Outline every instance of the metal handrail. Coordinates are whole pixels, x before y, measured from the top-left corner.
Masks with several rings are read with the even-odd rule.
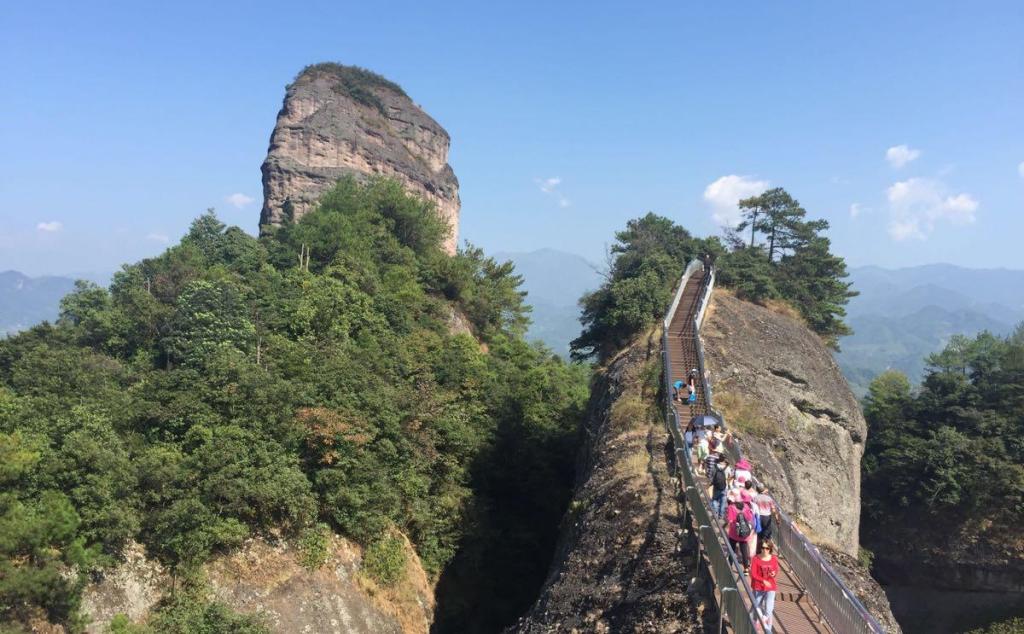
[[[866,634],[884,634],[884,630],[875,618],[849,589],[816,547],[807,539],[777,502],[772,498],[779,515],[778,547],[780,552],[793,568],[827,621],[837,632],[862,632]],[[700,327],[714,283],[714,270],[712,266],[702,280],[699,310],[694,319],[694,335],[698,366],[707,408],[725,430],[726,426],[724,416],[713,408],[711,382],[705,367],[703,346],[700,335]],[[736,462],[743,458],[739,440],[735,440],[730,448],[731,457]],[[753,478],[755,483],[762,484],[757,479]]]
[[[765,623],[759,612],[748,610],[747,605],[755,605],[753,592],[733,551],[728,545],[728,539],[718,517],[711,517],[709,500],[703,486],[699,484],[693,471],[691,456],[686,448],[677,412],[671,402],[671,357],[668,338],[669,326],[689,278],[701,264],[695,260],[687,268],[681,280],[666,318],[662,337],[665,386],[665,396],[663,404],[666,410],[666,419],[672,436],[676,464],[682,466],[684,497],[696,520],[698,528],[696,535],[711,568],[720,590],[720,614],[727,614],[733,631],[739,634],[756,634],[755,621],[765,631]],[[707,543],[713,540],[715,545]]]

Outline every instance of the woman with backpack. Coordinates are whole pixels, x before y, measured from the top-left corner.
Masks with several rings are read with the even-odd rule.
[[[753,513],[749,505],[745,503],[741,499],[737,499],[728,509],[726,525],[728,539],[731,547],[744,569],[744,573],[749,575],[751,565],[748,542],[756,537]]]
[[[779,568],[778,560],[774,552],[774,544],[770,541],[765,541],[762,545],[760,554],[754,558],[751,570],[751,586],[754,593],[754,600],[755,618],[759,611],[764,624],[764,630],[765,634],[771,634],[773,626],[773,615]]]

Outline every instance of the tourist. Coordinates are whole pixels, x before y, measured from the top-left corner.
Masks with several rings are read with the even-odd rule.
[[[704,463],[704,474],[710,481],[715,470],[715,466],[718,460],[722,457],[721,453],[713,450],[709,448],[709,454]],[[708,497],[713,496],[709,485]]]
[[[736,464],[733,476],[733,486],[739,488],[744,488],[747,482],[752,480],[752,474],[750,470],[750,463],[745,458],[741,458]]]
[[[711,496],[711,504],[712,510],[718,518],[722,518],[725,512],[725,501],[726,491],[728,487],[728,460],[719,454],[719,458],[715,462],[710,476]]]
[[[692,419],[687,426],[684,433],[684,439],[686,450],[687,457],[692,457],[692,452],[694,441],[695,428]]]
[[[734,503],[729,506],[726,520],[727,535],[730,545],[743,567],[745,574],[749,574],[751,562],[748,543],[756,536],[754,528],[754,519],[753,512],[749,504],[744,503],[741,499],[736,499]]]
[[[779,568],[778,560],[774,552],[774,544],[770,541],[765,541],[758,556],[754,558],[751,570],[751,586],[754,593],[754,599],[755,619],[759,611],[764,624],[764,630],[765,634],[771,634],[773,626],[773,615]]]
[[[758,535],[758,553],[763,547],[764,543],[771,541],[773,537],[774,527],[774,519],[776,507],[773,498],[767,494],[766,487],[762,484],[758,484],[756,488],[757,493],[754,497],[753,503],[755,511],[759,514],[760,518],[761,531]]]
[[[709,455],[709,443],[706,434],[700,433],[702,430],[698,429],[696,444],[695,461],[695,466],[699,472],[704,467],[705,462]]]
[[[682,401],[681,395],[681,391],[684,384],[683,380],[676,380],[672,386],[672,399],[675,401]]]

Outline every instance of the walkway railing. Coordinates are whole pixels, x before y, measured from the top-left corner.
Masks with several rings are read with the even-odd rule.
[[[716,584],[720,586],[720,610],[727,613],[736,632],[754,632],[754,621],[747,613],[740,592],[753,596],[732,551],[726,547],[712,549],[706,541],[715,533],[704,529],[713,526],[721,533],[720,523],[709,517],[707,496],[702,487],[697,485],[690,459],[685,454],[680,422],[671,400],[671,362],[668,336],[669,328],[686,285],[693,274],[703,273],[697,308],[694,312],[693,333],[699,375],[707,409],[725,429],[725,417],[713,408],[711,383],[706,369],[700,330],[714,284],[714,269],[704,272],[702,263],[695,261],[688,265],[664,322],[663,344],[666,382],[666,406],[677,455],[677,463],[685,465],[682,469],[688,506],[700,524],[699,540],[715,571]],[[817,549],[776,502],[779,518],[776,541],[780,553],[788,562],[828,623],[836,632],[856,634],[884,634],[884,629],[839,577]],[[729,448],[733,464],[742,458],[741,442],[736,439]],[[719,547],[729,542],[717,539]],[[720,551],[724,549],[725,553],[710,554],[711,550]]]
[[[675,462],[682,475],[682,486],[688,512],[692,514],[698,546],[698,564],[702,556],[707,560],[717,593],[716,597],[719,607],[719,632],[723,630],[724,619],[727,615],[732,631],[741,634],[754,634],[765,631],[765,625],[759,615],[755,618],[748,606],[754,605],[753,592],[733,551],[728,546],[728,541],[720,520],[710,515],[710,503],[704,486],[698,483],[690,458],[685,449],[685,444],[678,415],[671,399],[671,372],[672,364],[668,338],[670,325],[687,283],[693,274],[703,273],[703,265],[695,260],[687,267],[664,321],[663,338],[663,359],[665,370],[665,395],[664,406],[675,449]]]

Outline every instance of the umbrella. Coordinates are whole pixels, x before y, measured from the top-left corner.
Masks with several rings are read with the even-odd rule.
[[[714,426],[719,424],[718,420],[712,416],[708,415],[700,415],[695,417],[691,420],[691,424],[695,427],[707,427]]]

